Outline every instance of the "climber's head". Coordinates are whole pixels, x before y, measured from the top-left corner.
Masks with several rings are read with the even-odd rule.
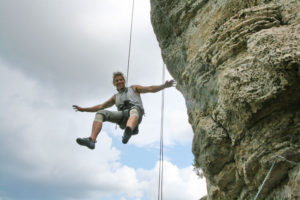
[[[125,81],[126,83],[124,76],[122,72],[114,72],[113,75],[113,84],[116,88],[118,91],[123,89],[124,87],[125,89]]]

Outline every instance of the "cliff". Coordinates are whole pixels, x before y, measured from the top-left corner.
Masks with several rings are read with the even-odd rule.
[[[162,51],[162,55],[170,73],[177,82],[177,88],[185,97],[189,120],[194,132],[193,146],[192,150],[195,157],[195,167],[202,169],[207,181],[208,196],[202,199],[222,200],[241,199],[253,199],[266,175],[274,162],[274,167],[261,192],[258,199],[295,199],[300,198],[300,167],[292,162],[300,162],[300,0],[294,0],[151,0],[151,19],[156,36]]]

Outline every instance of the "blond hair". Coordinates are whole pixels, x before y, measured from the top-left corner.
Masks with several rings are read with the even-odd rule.
[[[118,76],[123,76],[121,77],[125,80],[124,74],[122,72],[116,71],[118,72],[114,72],[113,75],[113,82],[114,84],[115,77]]]

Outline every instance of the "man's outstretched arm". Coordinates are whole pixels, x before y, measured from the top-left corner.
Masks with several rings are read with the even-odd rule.
[[[132,86],[135,91],[135,92],[140,93],[154,93],[162,90],[166,88],[168,88],[174,86],[175,82],[174,80],[168,80],[170,81],[166,81],[165,83],[161,85],[145,86],[136,85]]]
[[[86,107],[86,108],[75,105],[72,106],[75,111],[86,112],[97,112],[99,110],[105,109],[110,107],[114,105],[115,103],[115,96],[112,96],[111,98],[102,104],[97,105],[90,107]]]

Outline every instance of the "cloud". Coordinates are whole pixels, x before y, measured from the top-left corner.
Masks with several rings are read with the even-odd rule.
[[[75,142],[75,137],[89,136],[94,115],[89,113],[75,113],[71,108],[72,104],[91,106],[105,101],[115,93],[115,89],[111,83],[112,72],[117,70],[126,71],[127,63],[131,6],[132,0],[107,0],[103,1],[91,0],[68,0],[64,1],[32,0],[25,1],[11,0],[1,0],[0,5],[0,78],[1,82],[0,142],[0,199],[117,199],[156,199],[157,175],[157,165],[142,169],[121,163],[123,152],[113,145],[116,138],[120,140],[121,136],[120,131],[112,131],[114,125],[106,124],[94,151],[79,147]],[[149,14],[150,6],[149,1],[136,1],[130,64],[129,85],[134,84],[146,85],[161,84],[162,62],[159,48],[152,29]],[[178,144],[184,144],[192,139],[191,129],[188,123],[183,98],[175,88],[166,90],[165,103],[165,145],[174,147]],[[146,112],[138,136],[131,139],[129,145],[147,148],[158,148],[160,127],[161,93],[142,95]],[[179,197],[197,198],[203,193],[199,193],[198,184],[202,184],[203,180],[197,178],[191,167],[180,169],[173,163],[166,161],[165,199],[176,198],[170,188],[182,187]]]
[[[126,71],[128,54],[131,1],[101,1],[91,0],[87,2],[79,0],[75,1],[36,1],[32,0],[28,1],[4,0],[0,2],[0,25],[1,29],[0,38],[0,57],[11,64],[11,66],[19,69],[42,84],[53,87],[59,95],[68,101],[73,99],[94,98],[101,96],[110,96],[113,89],[111,82],[111,73],[117,70]],[[150,4],[141,2],[136,4],[135,26],[133,31],[130,82],[133,83],[135,76],[142,78],[141,74],[156,73],[154,66],[161,61],[159,55],[159,49],[151,27],[149,16],[145,17]]]
[[[8,89],[1,83],[1,89],[3,96],[0,101],[0,105],[5,106],[0,114],[1,122],[0,134],[2,138],[0,142],[1,150],[0,156],[2,161],[1,170],[2,177],[6,177],[1,184],[8,187],[7,189],[13,185],[6,185],[5,180],[15,180],[14,184],[18,182],[26,184],[29,183],[39,183],[38,187],[54,186],[58,189],[59,187],[65,188],[67,193],[72,191],[68,188],[71,185],[72,190],[78,188],[83,184],[83,193],[87,193],[89,186],[97,186],[102,189],[103,194],[108,193],[105,188],[114,189],[121,183],[115,179],[110,178],[117,175],[114,171],[124,171],[124,167],[118,161],[120,156],[120,152],[112,146],[112,140],[104,131],[96,151],[90,152],[80,148],[75,143],[75,138],[86,130],[85,124],[90,121],[89,117],[79,119],[74,117],[74,114],[60,109],[55,106],[55,102],[50,101],[51,103],[44,101],[44,98],[49,99],[49,95],[45,95],[43,89],[16,71],[1,67],[1,79],[11,87]],[[96,180],[94,174],[89,172],[94,172],[100,174],[104,173],[106,177],[101,176]],[[131,178],[132,172],[126,177],[134,181],[134,177]],[[30,192],[22,195],[35,195]],[[108,180],[112,181],[107,184]]]
[[[62,109],[58,106],[59,102],[52,93],[14,68],[8,68],[5,63],[0,62],[1,79],[5,84],[1,84],[0,88],[3,96],[0,101],[2,109],[0,116],[0,131],[1,137],[0,144],[1,148],[0,157],[2,163],[0,167],[1,178],[0,183],[2,189],[0,197],[6,199],[5,195],[14,199],[39,199],[50,194],[49,199],[66,199],[70,198],[77,199],[92,199],[103,198],[114,195],[121,195],[125,198],[141,199],[146,196],[153,200],[154,194],[153,188],[157,183],[158,163],[152,170],[134,169],[119,162],[121,152],[112,145],[112,139],[104,130],[94,152],[84,148],[79,148],[75,142],[75,138],[82,135],[88,130],[92,119],[90,115],[83,115],[79,118],[75,116],[73,112]],[[176,199],[184,196],[193,198],[202,194],[192,185],[203,184],[197,178],[191,167],[180,169],[168,161],[165,161],[165,199]],[[181,187],[180,195],[174,195],[173,188]],[[20,188],[17,194],[13,188]]]
[[[180,169],[178,167],[167,161],[164,161],[164,168],[163,187],[163,191],[164,199],[171,200],[194,199],[198,199],[206,194],[206,184],[204,179],[201,179],[194,174],[192,166],[186,168]],[[149,199],[156,199],[158,194],[157,192],[158,188],[158,173],[159,163],[157,163],[154,169],[150,170],[145,170],[139,169],[137,172],[139,178],[145,181],[144,184],[144,188],[148,195]]]

